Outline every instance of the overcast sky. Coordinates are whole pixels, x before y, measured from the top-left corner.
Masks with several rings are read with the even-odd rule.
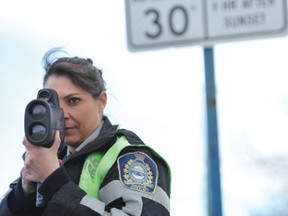
[[[8,1],[0,0],[0,96],[1,100],[0,113],[1,146],[0,169],[1,173],[0,184],[1,195],[7,190],[9,183],[19,176],[23,163],[21,158],[24,148],[21,143],[24,133],[24,111],[27,104],[36,97],[38,91],[42,86],[43,71],[41,65],[42,56],[50,48],[62,46],[72,55],[91,58],[98,67],[102,68],[106,80],[109,98],[106,113],[113,123],[134,131],[168,160],[172,169],[172,186],[171,207],[172,215],[207,215],[206,200],[206,127],[203,46],[185,46],[131,53],[127,48],[124,1],[115,0],[105,1],[85,0],[81,1],[55,0],[46,1],[32,0],[12,0]],[[284,37],[223,43],[214,46],[216,88],[223,202],[223,215],[244,216],[279,207],[272,202],[282,189],[278,178],[267,175],[264,169],[266,159],[276,157],[285,158],[288,153],[288,93],[287,88],[288,74],[288,37]]]

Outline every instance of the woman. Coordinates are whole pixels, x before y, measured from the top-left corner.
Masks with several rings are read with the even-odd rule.
[[[85,59],[77,57],[65,57],[52,59],[51,57],[60,50],[54,49],[47,52],[43,59],[45,64],[44,88],[53,89],[57,92],[60,106],[63,110],[65,123],[65,135],[64,142],[66,147],[62,152],[58,151],[61,141],[57,130],[52,147],[46,148],[32,144],[24,137],[23,144],[26,149],[24,166],[21,173],[21,177],[10,185],[10,189],[3,198],[0,205],[0,216],[19,215],[107,215],[170,215],[170,170],[166,162],[154,151],[142,142],[138,136],[130,131],[121,129],[116,125],[112,125],[107,117],[103,113],[107,100],[105,85],[102,75],[102,71],[95,67],[91,59]],[[42,206],[35,206],[36,194],[41,194],[48,202]],[[39,190],[36,189],[36,185],[40,185]]]

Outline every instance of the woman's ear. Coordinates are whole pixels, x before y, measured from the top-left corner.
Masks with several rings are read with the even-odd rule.
[[[106,106],[107,102],[107,95],[106,91],[102,91],[99,96],[98,99],[100,103],[99,104],[100,107],[99,107],[101,111],[102,112],[103,112]]]

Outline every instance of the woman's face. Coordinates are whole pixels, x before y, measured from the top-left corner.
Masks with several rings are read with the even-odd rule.
[[[102,119],[102,114],[105,107],[107,99],[106,92],[102,92],[98,98],[94,99],[91,94],[86,91],[78,86],[74,85],[71,80],[67,76],[63,76],[51,75],[47,80],[45,84],[45,88],[50,88],[55,90],[58,94],[60,106],[64,110],[65,124],[65,144],[69,146],[69,151],[74,151],[99,125]]]

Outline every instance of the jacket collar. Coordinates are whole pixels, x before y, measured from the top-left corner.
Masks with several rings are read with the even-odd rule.
[[[103,119],[103,124],[99,134],[96,139],[95,139],[89,143],[79,151],[74,153],[69,156],[69,160],[85,156],[93,152],[98,151],[105,152],[115,143],[117,138],[116,134],[118,126],[119,125],[112,125],[108,117],[104,116]],[[67,151],[67,147],[61,152],[61,156],[63,154],[62,152],[64,151],[68,152]],[[64,156],[60,157],[63,158]]]

